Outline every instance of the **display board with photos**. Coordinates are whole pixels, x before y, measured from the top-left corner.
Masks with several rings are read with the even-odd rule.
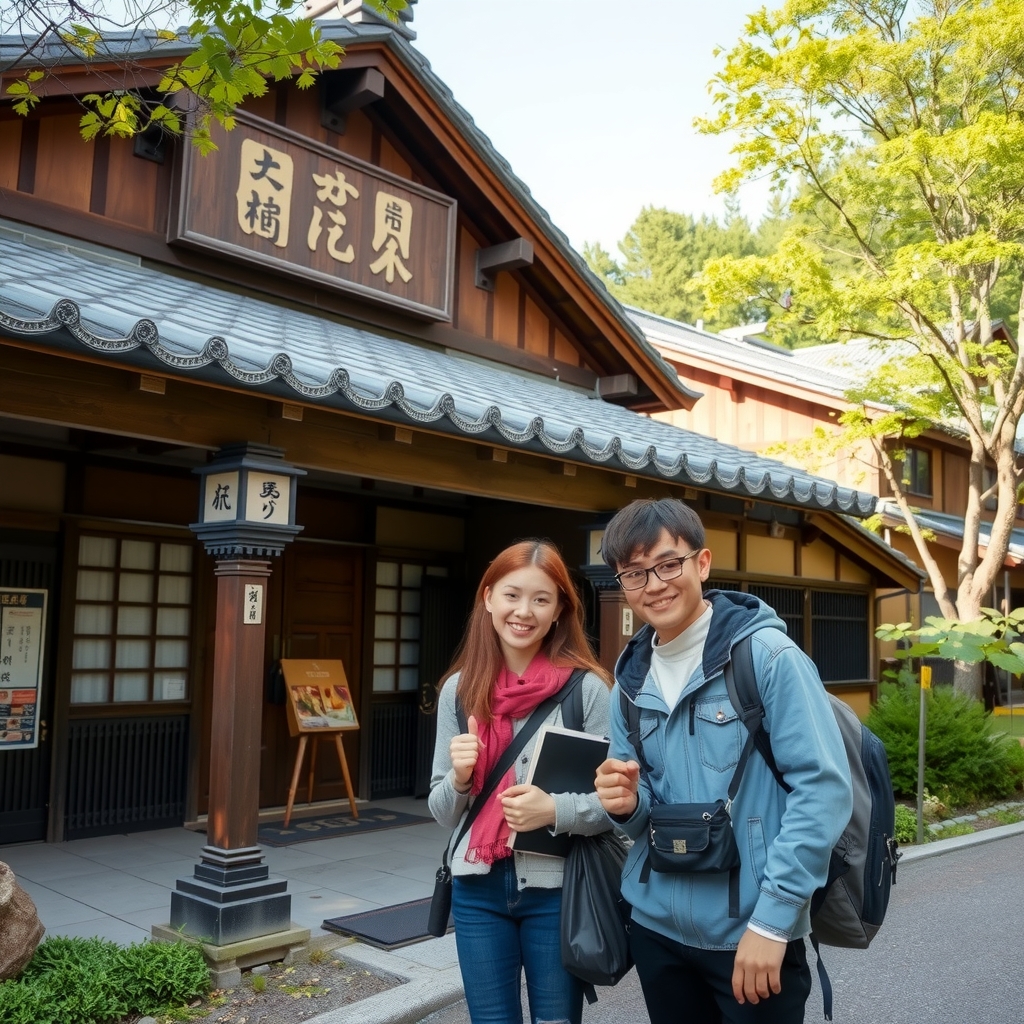
[[[283,659],[281,665],[288,695],[287,709],[290,732],[292,736],[358,729],[359,725],[343,663],[339,660],[319,660]]]
[[[47,590],[0,587],[0,749],[29,749],[39,746],[39,721],[47,595]]]

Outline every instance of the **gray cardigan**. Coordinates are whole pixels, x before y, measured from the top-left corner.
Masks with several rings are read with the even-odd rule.
[[[428,806],[433,816],[441,825],[455,830],[460,824],[471,802],[471,796],[456,791],[449,750],[450,741],[459,733],[455,700],[458,677],[453,675],[439,693],[437,709],[437,733]],[[552,793],[555,803],[555,822],[552,832],[591,835],[610,830],[611,824],[594,791],[588,794]],[[558,888],[562,885],[563,858],[514,852],[519,888]],[[583,692],[584,730],[596,735],[607,736],[609,731],[609,689],[598,676],[588,672],[582,683]],[[471,833],[467,833],[455,851],[448,854],[453,875],[485,874],[491,869],[487,863],[469,863],[464,859]],[[528,742],[515,764],[516,783],[524,784],[536,743],[536,733]],[[561,710],[559,705],[542,724],[562,725]],[[519,733],[525,719],[514,720],[514,732]]]

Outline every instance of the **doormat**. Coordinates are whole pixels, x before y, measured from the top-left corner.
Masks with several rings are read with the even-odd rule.
[[[338,814],[317,818],[293,819],[286,829],[282,822],[260,824],[258,830],[258,843],[273,846],[286,846],[309,841],[363,833],[373,831],[433,822],[433,817],[422,816],[375,807],[359,808],[359,819],[346,814]]]
[[[430,897],[423,899],[337,918],[325,919],[322,923],[323,928],[343,935],[355,937],[384,950],[391,950],[433,937],[427,930],[431,901]],[[447,932],[453,931],[453,923],[449,916]]]

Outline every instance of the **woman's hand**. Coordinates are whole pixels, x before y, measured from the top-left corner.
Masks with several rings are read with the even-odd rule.
[[[523,832],[554,825],[555,821],[555,803],[552,796],[533,785],[514,785],[498,794],[506,821],[513,832]]]
[[[473,772],[481,750],[485,747],[478,734],[478,723],[474,715],[469,715],[467,723],[468,733],[455,735],[450,743],[450,757],[454,771],[456,788],[466,793],[471,785]]]

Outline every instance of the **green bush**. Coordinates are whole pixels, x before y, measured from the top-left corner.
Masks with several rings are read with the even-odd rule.
[[[895,817],[894,836],[899,844],[911,844],[916,842],[917,836],[917,820],[915,812],[903,804],[895,804]]]
[[[996,732],[982,704],[944,685],[926,692],[925,786],[932,792],[948,791],[954,804],[958,806],[1013,794],[1024,783],[1024,749],[1014,740]],[[886,748],[895,793],[899,796],[916,795],[920,690],[915,686],[883,683],[878,701],[872,709],[866,723],[881,739]]]
[[[209,988],[209,972],[198,947],[184,943],[141,943],[124,948],[100,938],[66,938],[57,936],[45,939],[19,978],[0,983],[0,1020],[7,1024],[107,1024],[133,1014],[151,1015],[195,999]]]

